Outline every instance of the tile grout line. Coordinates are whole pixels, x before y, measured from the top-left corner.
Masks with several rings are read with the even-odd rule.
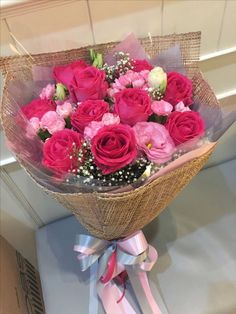
[[[161,0],[161,36],[163,36],[163,22],[164,8],[164,0]]]
[[[95,39],[94,26],[93,28],[92,14],[90,5],[89,0],[86,0],[88,12],[89,18],[89,22],[92,35],[93,42],[94,46],[96,43]]]
[[[11,36],[11,34],[12,32],[8,22],[7,23],[7,19],[5,17],[3,20],[5,24],[7,29],[12,42],[14,47],[17,49],[17,43],[14,38],[14,37]]]
[[[3,7],[2,10],[2,15],[3,15],[2,19],[15,17],[24,15],[25,14],[34,13],[40,11],[46,10],[48,9],[66,5],[73,3],[74,3],[79,0],[51,0],[38,0],[38,2],[34,1],[34,2],[31,0],[31,2],[11,5],[8,7]]]
[[[221,20],[220,26],[219,37],[218,35],[217,45],[216,49],[219,50],[220,44],[222,37],[223,28],[224,24],[225,14],[227,6],[227,0],[225,0],[224,5],[224,7]]]

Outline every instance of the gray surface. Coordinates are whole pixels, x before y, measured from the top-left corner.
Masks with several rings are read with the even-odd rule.
[[[159,253],[159,258],[150,275],[150,280],[154,295],[158,296],[157,288],[160,290],[169,313],[174,314],[236,314],[236,160],[224,164],[202,171],[160,216],[144,229],[147,238],[157,249]],[[40,271],[47,314],[88,314],[89,292],[88,273],[81,273],[79,269],[73,249],[74,237],[76,233],[82,232],[82,227],[74,218],[70,217],[51,224],[39,230],[37,234],[38,261]]]

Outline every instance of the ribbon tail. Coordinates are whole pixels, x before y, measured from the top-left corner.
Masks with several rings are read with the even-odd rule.
[[[116,285],[111,282],[110,282],[105,285],[98,284],[97,287],[97,291],[102,303],[105,310],[106,314],[136,314],[135,310],[133,308],[125,297],[123,297],[122,301],[118,303],[117,302],[120,298],[122,294],[118,287]]]
[[[89,306],[89,314],[98,314],[98,306],[97,289],[96,284],[97,280],[98,266],[98,260],[93,264],[91,265],[90,270],[90,289]]]
[[[146,272],[144,271],[140,271],[136,270],[131,266],[126,266],[127,273],[138,302],[142,311],[142,313],[147,314],[162,314],[162,313],[153,296],[151,291]]]

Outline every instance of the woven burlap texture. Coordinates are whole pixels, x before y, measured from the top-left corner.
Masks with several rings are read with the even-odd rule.
[[[214,149],[210,149],[209,151],[162,176],[147,185],[142,186],[129,192],[125,192],[116,194],[98,193],[76,193],[70,194],[53,192],[42,187],[49,195],[58,201],[71,211],[80,221],[91,234],[99,238],[110,240],[126,236],[142,228],[158,216],[161,212],[189,182],[198,172],[206,162]],[[13,79],[24,80],[32,79],[31,69],[32,65],[50,66],[54,65],[65,64],[77,59],[89,60],[88,48],[93,48],[97,51],[105,54],[110,51],[118,43],[114,42],[65,51],[59,52],[39,54],[31,56],[9,57],[0,59],[0,67],[6,78],[2,102],[1,113],[2,124],[7,137],[10,136],[10,128],[7,117],[10,115],[12,105],[7,90],[8,83]],[[141,43],[149,55],[153,56],[169,48],[176,44],[180,45],[183,63],[186,69],[186,73],[193,81],[193,86],[194,100],[203,103],[208,106],[220,106],[213,92],[207,83],[203,78],[198,67],[200,44],[200,32],[194,32],[195,33],[179,34],[153,37],[151,41],[147,38],[141,39]]]

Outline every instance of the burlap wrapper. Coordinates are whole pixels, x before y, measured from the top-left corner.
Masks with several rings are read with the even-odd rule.
[[[162,211],[189,182],[199,171],[207,161],[214,148],[210,148],[199,157],[187,162],[176,169],[171,171],[148,184],[127,192],[113,194],[93,192],[94,193],[59,193],[48,190],[41,186],[45,192],[58,201],[73,213],[91,234],[99,238],[109,240],[127,236],[136,231],[141,229],[159,215]],[[1,113],[2,124],[7,137],[10,136],[10,126],[8,122],[8,117],[11,113],[12,107],[7,90],[9,82],[14,79],[23,80],[28,80],[32,78],[31,68],[32,64],[44,66],[50,66],[68,63],[79,58],[89,61],[88,49],[93,47],[97,51],[105,54],[117,45],[117,42],[114,42],[65,51],[32,55],[33,59],[29,56],[1,58],[0,66],[6,78],[2,102]],[[203,103],[208,106],[220,106],[213,92],[201,75],[198,64],[199,60],[200,42],[200,32],[180,34],[153,37],[151,42],[149,38],[144,38],[140,40],[142,45],[151,57],[171,47],[176,44],[180,45],[181,52],[183,61],[188,77],[193,79],[193,83],[194,101]],[[28,64],[27,68],[24,64]]]

